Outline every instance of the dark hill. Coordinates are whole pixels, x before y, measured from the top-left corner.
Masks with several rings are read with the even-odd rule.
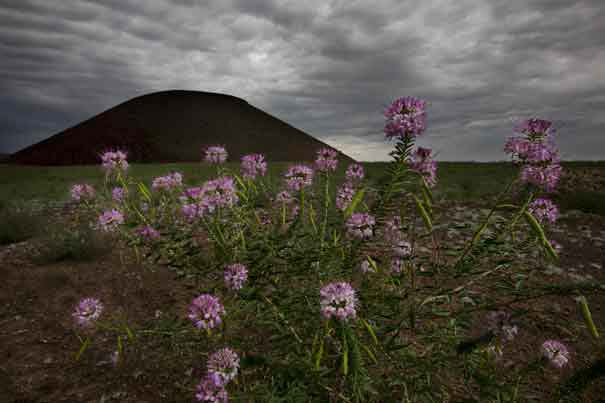
[[[242,99],[229,95],[205,92],[173,90],[148,94],[131,99],[83,122],[13,154],[10,159],[14,163],[43,165],[99,164],[99,154],[108,149],[117,147],[128,151],[128,161],[133,162],[183,162],[201,161],[202,149],[209,145],[225,145],[229,154],[229,161],[239,161],[242,155],[253,153],[263,153],[268,161],[313,161],[318,148],[329,146],[322,142],[251,105]],[[354,161],[349,157],[339,152],[341,160]]]

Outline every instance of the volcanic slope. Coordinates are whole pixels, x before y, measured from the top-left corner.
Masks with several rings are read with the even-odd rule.
[[[229,154],[229,161],[239,161],[242,156],[251,153],[263,153],[267,161],[311,161],[315,159],[317,150],[321,147],[334,148],[249,104],[245,100],[226,94],[192,91],[171,90],[153,93],[133,98],[83,122],[13,154],[9,160],[20,164],[47,165],[99,164],[99,154],[109,149],[118,148],[128,150],[128,161],[150,163],[200,161],[203,148],[209,145],[225,145]],[[346,162],[355,161],[339,151],[339,160]]]

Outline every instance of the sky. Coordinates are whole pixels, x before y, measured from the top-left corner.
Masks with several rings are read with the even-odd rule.
[[[151,92],[175,89],[225,93],[238,97],[360,161],[387,161],[394,144],[384,138],[384,110],[397,98],[410,95],[427,101],[427,129],[415,144],[432,149],[438,161],[492,161],[509,159],[502,149],[517,120],[535,117],[552,121],[556,130],[555,140],[563,160],[605,160],[605,8],[602,0],[426,0],[422,1],[342,0],[137,0],[0,0],[0,153],[13,152],[44,139],[127,100]]]

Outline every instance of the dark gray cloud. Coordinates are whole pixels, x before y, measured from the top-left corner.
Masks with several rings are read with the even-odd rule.
[[[433,148],[441,160],[505,160],[502,148],[516,118],[539,117],[553,121],[558,131],[557,140],[563,159],[605,159],[604,115],[605,99],[605,10],[600,1],[514,0],[500,2],[472,0],[394,1],[308,0],[301,2],[273,0],[230,0],[202,2],[191,0],[112,0],[96,1],[0,0],[0,152],[16,151],[140,94],[169,89],[186,89],[233,94],[361,160],[386,160],[393,145],[384,139],[382,111],[399,96],[415,96],[428,101],[428,128],[417,144]]]

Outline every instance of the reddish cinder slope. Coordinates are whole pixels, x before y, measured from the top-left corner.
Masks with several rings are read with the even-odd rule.
[[[47,139],[17,152],[11,156],[11,161],[19,164],[50,165],[99,164],[99,154],[110,148],[127,149],[129,162],[163,162],[200,161],[202,148],[215,144],[227,146],[230,161],[239,161],[243,155],[255,152],[264,154],[268,161],[313,161],[318,147],[330,147],[324,143],[251,105],[239,98],[229,95],[205,92],[172,90],[154,93],[134,98]],[[339,152],[339,159],[349,162],[354,160]]]

